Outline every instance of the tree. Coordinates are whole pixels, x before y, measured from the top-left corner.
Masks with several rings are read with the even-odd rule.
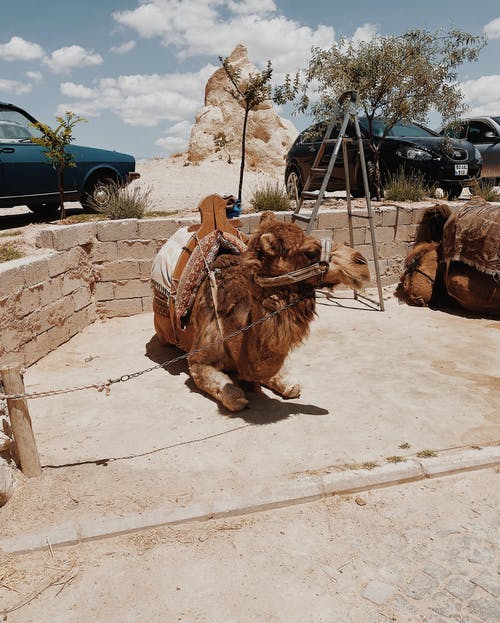
[[[64,197],[64,168],[76,166],[73,155],[66,150],[67,145],[71,143],[73,139],[72,132],[75,125],[86,120],[69,111],[65,111],[64,117],[59,116],[55,117],[58,124],[54,130],[48,125],[39,122],[32,124],[41,131],[42,136],[32,138],[32,141],[46,148],[45,155],[56,171],[59,195],[60,211],[60,219],[65,218]]]
[[[298,75],[293,82],[288,75],[284,84],[279,86],[273,90],[271,86],[272,68],[271,61],[268,61],[266,69],[255,74],[249,74],[247,78],[242,78],[241,70],[230,63],[228,58],[218,57],[232,86],[229,92],[237,102],[241,103],[244,109],[244,115],[242,133],[241,160],[238,193],[238,202],[241,206],[243,180],[245,164],[245,158],[246,136],[249,113],[266,100],[271,99],[276,103],[283,104],[297,96],[299,85]]]
[[[381,144],[395,123],[412,121],[425,122],[430,109],[440,113],[444,123],[455,121],[467,108],[464,104],[463,95],[456,81],[458,67],[467,61],[475,61],[486,42],[485,37],[464,32],[458,29],[452,29],[447,32],[416,29],[407,32],[401,36],[377,36],[369,41],[355,43],[344,39],[334,44],[328,49],[313,48],[302,89],[302,95],[298,105],[300,113],[309,110],[318,121],[331,117],[340,96],[344,91],[357,90],[358,102],[367,118],[369,146],[374,165],[374,180],[378,197],[381,191],[379,152]],[[375,117],[382,117],[386,122],[383,136],[374,141],[373,122]],[[311,86],[318,97],[311,101],[306,91]]]

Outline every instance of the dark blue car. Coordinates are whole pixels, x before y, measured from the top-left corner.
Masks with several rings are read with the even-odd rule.
[[[46,149],[32,142],[38,131],[32,124],[36,123],[36,119],[22,109],[11,104],[0,102],[0,208],[26,205],[33,212],[42,216],[55,216],[59,208],[59,197],[56,172],[45,155]],[[73,155],[75,166],[66,168],[64,174],[64,199],[68,201],[80,201],[84,209],[92,209],[92,201],[101,205],[105,204],[111,184],[125,185],[141,175],[135,172],[135,160],[133,156],[118,152],[69,144],[66,150]]]

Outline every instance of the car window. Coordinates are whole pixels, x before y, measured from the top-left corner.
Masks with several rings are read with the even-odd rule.
[[[308,144],[310,143],[321,142],[325,134],[327,127],[326,122],[321,122],[310,127],[303,131],[301,135],[301,143]]]
[[[26,117],[16,110],[6,109],[0,109],[0,142],[27,142],[36,136],[40,136],[41,134],[36,128],[31,125],[31,121]]]
[[[482,122],[476,121],[471,121],[468,125],[467,140],[473,143],[487,143],[491,142],[491,138],[488,138],[484,135],[488,132],[492,132],[492,128],[487,124]]]
[[[451,126],[444,129],[441,133],[451,138],[460,139],[464,139],[466,135],[467,129],[467,124],[463,124],[456,126]]]

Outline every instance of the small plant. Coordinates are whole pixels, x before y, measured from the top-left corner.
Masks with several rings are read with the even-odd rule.
[[[0,245],[0,263],[21,258],[23,255],[13,244],[9,243],[4,244]]]
[[[397,446],[401,449],[408,449],[412,446],[407,442],[404,442]]]
[[[401,168],[395,174],[390,174],[384,187],[384,198],[388,200],[397,201],[421,201],[430,196],[434,195],[435,191],[435,187],[427,184],[422,176],[415,173],[409,174]]]
[[[406,460],[404,457],[400,456],[390,456],[385,459],[388,462],[396,464],[396,463],[405,462]]]
[[[151,188],[136,184],[124,187],[114,182],[107,184],[108,197],[107,200],[103,205],[92,200],[89,202],[91,209],[102,214],[113,220],[132,218],[142,218],[144,214],[153,204],[151,198]]]
[[[435,451],[430,449],[426,449],[421,451],[417,452],[416,456],[419,458],[429,458],[438,456],[438,453]]]
[[[291,209],[291,202],[285,187],[278,181],[267,180],[259,186],[254,189],[250,198],[250,204],[256,212],[260,212],[268,210],[275,211],[287,211]]]
[[[42,134],[42,136],[31,138],[32,142],[46,148],[45,155],[56,171],[59,195],[60,211],[60,219],[65,218],[64,197],[64,171],[66,167],[75,167],[74,156],[66,148],[73,140],[72,132],[75,125],[86,120],[76,115],[72,112],[66,111],[64,117],[60,116],[56,117],[58,124],[55,129],[45,124],[37,122],[33,124]]]
[[[13,231],[8,231],[0,233],[0,238],[14,237],[22,234],[21,230],[11,230]]]
[[[496,202],[500,201],[500,189],[494,186],[493,183],[487,181],[482,179],[476,181],[470,189],[472,194],[481,197],[486,201]]]
[[[377,467],[377,463],[373,461],[367,461],[362,464],[362,468],[364,469],[371,470]]]
[[[231,154],[228,150],[228,146],[231,140],[227,138],[226,134],[222,131],[217,133],[214,137],[215,151],[217,153],[223,151],[226,155],[228,164],[232,164]]]

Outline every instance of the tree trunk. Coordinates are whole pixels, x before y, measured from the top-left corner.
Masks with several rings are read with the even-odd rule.
[[[241,207],[242,193],[243,177],[244,173],[245,161],[246,134],[248,116],[250,111],[247,105],[245,108],[245,113],[243,125],[242,138],[242,153],[240,169],[240,173],[238,193],[238,200]]]
[[[59,199],[60,209],[60,219],[64,219],[66,217],[64,203],[64,171],[62,166],[59,165],[57,174],[58,180]]]

